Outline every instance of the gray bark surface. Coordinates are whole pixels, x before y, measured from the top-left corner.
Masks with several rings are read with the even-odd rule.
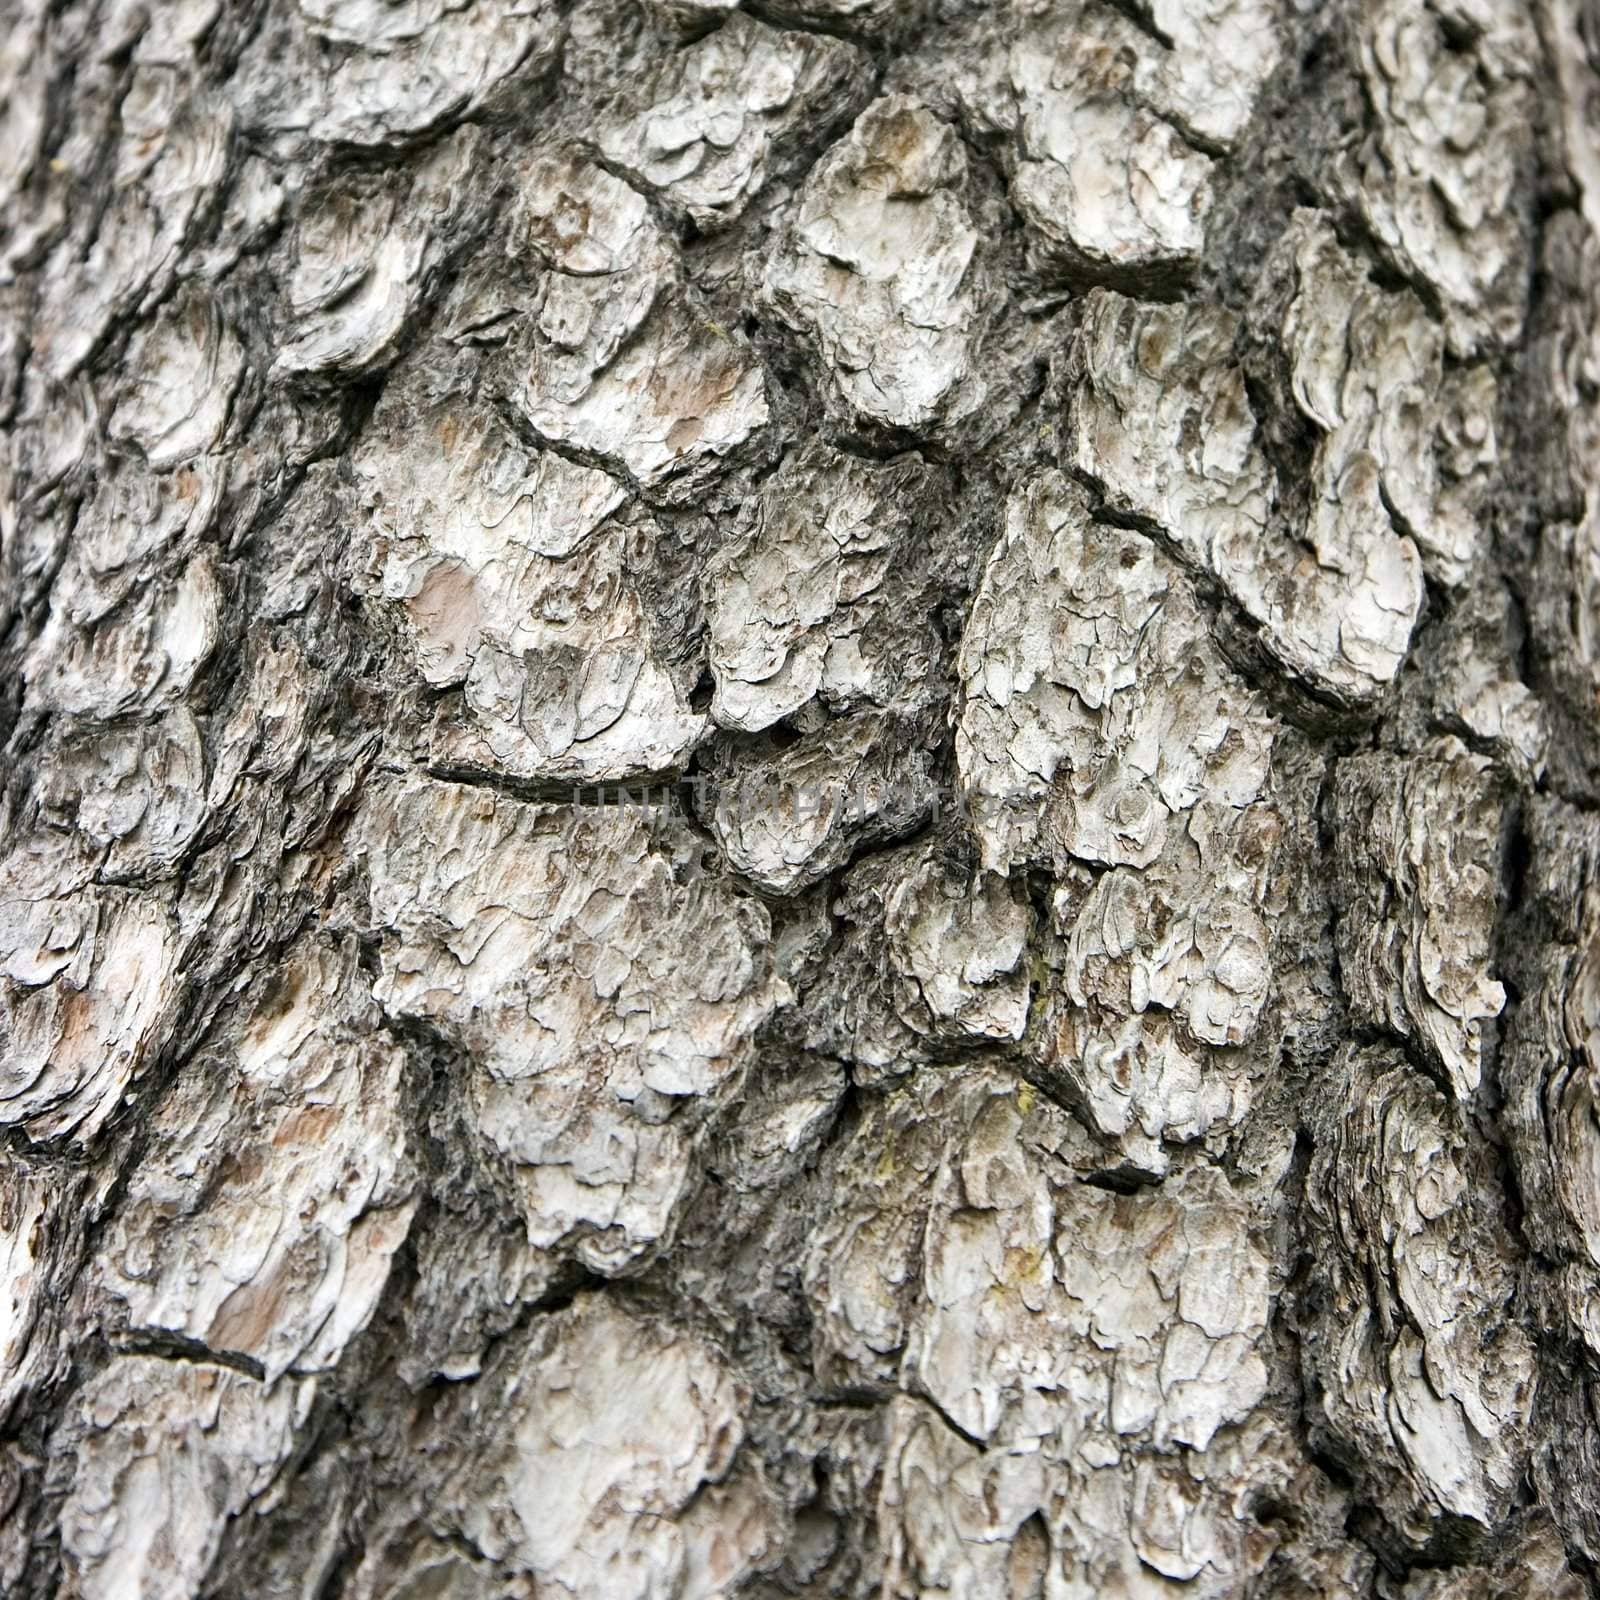
[[[0,1593],[23,1600],[690,1600],[749,1597],[1483,1600],[1600,1594],[1600,13],[1574,0],[595,0],[11,0],[0,27]]]

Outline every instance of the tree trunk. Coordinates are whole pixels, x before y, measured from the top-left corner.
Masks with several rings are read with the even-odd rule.
[[[1600,1592],[1600,95],[1600,15],[1574,0],[769,0],[169,0],[15,0],[0,27],[0,739],[0,1592],[24,1600],[645,1600],[649,1597],[1571,1597]]]

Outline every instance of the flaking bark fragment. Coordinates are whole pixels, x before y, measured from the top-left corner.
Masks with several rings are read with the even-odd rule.
[[[370,151],[409,145],[479,110],[508,79],[535,81],[551,64],[561,44],[563,26],[557,7],[544,0],[469,0],[465,5],[436,0],[394,6],[378,0],[295,0],[298,13],[267,33],[262,45],[291,67],[264,75],[271,87],[255,115],[260,124],[279,138],[300,135],[324,143]]]
[[[911,1031],[959,1043],[977,1040],[1017,1041],[1027,1028],[1030,1002],[1029,938],[1034,918],[1022,887],[997,874],[982,873],[976,881],[930,849],[890,891],[884,907],[896,1012]]]
[[[1259,1350],[1267,1316],[1268,1261],[1252,1238],[1248,1210],[1217,1172],[1199,1171],[1137,1195],[1119,1196],[1071,1179],[1084,1154],[1082,1135],[1059,1110],[1002,1074],[973,1070],[936,1075],[924,1071],[873,1106],[831,1165],[836,1203],[807,1254],[806,1282],[817,1314],[817,1372],[826,1384],[890,1395],[884,1481],[877,1512],[886,1558],[886,1594],[1007,1594],[1008,1573],[1040,1559],[1033,1542],[1041,1531],[1063,1593],[1140,1592],[1151,1570],[1206,1595],[1231,1594],[1266,1557],[1225,1508],[1232,1496],[1284,1469],[1276,1448],[1234,1454],[1231,1427],[1247,1416],[1267,1381]]]
[[[1516,950],[1515,978],[1524,998],[1510,1020],[1502,1064],[1508,1133],[1520,1192],[1527,1210],[1526,1232],[1541,1259],[1554,1267],[1547,1285],[1550,1324],[1565,1331],[1591,1363],[1600,1359],[1600,1196],[1594,1176],[1600,1158],[1600,963],[1600,899],[1596,893],[1599,841],[1592,818],[1580,817],[1557,802],[1541,800],[1532,803],[1527,819],[1528,866],[1525,904],[1517,909],[1547,918],[1548,942]]]
[[[91,1140],[116,1109],[129,1085],[147,1068],[174,1022],[179,992],[177,934],[163,905],[126,891],[85,887],[64,895],[11,899],[0,904],[0,1020],[6,1041],[0,1120],[25,1128],[31,1138]]]
[[[1127,288],[1161,288],[1185,276],[1199,261],[1211,199],[1211,161],[1134,93],[1140,66],[1135,30],[1105,14],[1079,19],[1038,23],[1022,32],[1010,50],[1008,87],[1016,100],[1008,115],[1015,139],[1010,194],[1034,232],[1043,265],[1074,279],[1112,283]]]
[[[172,289],[184,250],[198,237],[228,168],[236,115],[224,97],[194,84],[192,50],[185,48],[182,62],[139,65],[119,107],[120,125],[107,153],[115,182],[108,209],[78,206],[66,211],[34,318],[33,343],[46,373],[59,382],[77,374],[120,319],[141,315],[156,307]],[[78,154],[92,167],[96,153],[93,145],[62,157],[61,182],[64,189],[82,182],[72,157]]]
[[[1167,48],[1145,48],[1140,54],[1135,81],[1139,91],[1203,147],[1233,148],[1248,129],[1259,94],[1283,54],[1280,22],[1263,0],[1134,0],[1126,9]]]
[[[549,782],[588,783],[667,771],[681,765],[702,735],[706,719],[690,710],[683,688],[659,658],[634,573],[647,564],[654,528],[609,521],[627,497],[625,486],[606,472],[525,443],[496,407],[455,386],[432,394],[426,365],[392,383],[352,461],[363,516],[353,560],[355,589],[382,599],[407,639],[417,672],[433,689],[460,688],[460,704],[441,705],[429,742],[431,760],[446,770],[472,769]]]
[[[216,1351],[250,1358],[273,1380],[292,1367],[301,1372],[332,1367],[375,1310],[415,1209],[414,1177],[403,1115],[405,1052],[375,1031],[376,1012],[360,981],[354,948],[308,942],[296,950],[244,1022],[210,1085],[168,1104],[152,1122],[151,1141],[101,1253],[98,1275],[107,1292],[124,1302],[127,1325],[140,1333],[165,1330]]]
[[[1034,918],[1022,882],[975,870],[970,860],[951,858],[949,833],[932,829],[927,837],[871,855],[844,873],[826,906],[839,936],[835,958],[819,964],[816,950],[800,953],[792,977],[799,992],[795,1015],[775,1020],[804,1050],[847,1061],[857,1082],[877,1084],[904,1075],[920,1062],[949,1059],[977,1045],[1020,1040],[1027,1027],[1031,998]]]
[[[1250,1104],[1248,1066],[1225,1054],[1253,1037],[1270,989],[1269,933],[1263,914],[1274,891],[1271,863],[1282,824],[1264,792],[1278,724],[1210,642],[1208,619],[1182,569],[1146,535],[1092,520],[1088,494],[1056,473],[1044,473],[1014,496],[978,588],[958,659],[963,688],[956,728],[956,764],[985,867],[1047,866],[1058,877],[1053,918],[1058,941],[1029,1054],[1039,1075],[1138,1171],[1165,1172],[1167,1143],[1191,1140],[1239,1122]],[[1092,881],[1076,862],[1110,868]]]
[[[472,787],[409,777],[371,795],[357,829],[369,870],[372,917],[385,936],[375,997],[388,1014],[432,1026],[475,1060],[466,1090],[481,1137],[512,1175],[530,1246],[554,1266],[571,1255],[599,1274],[620,1272],[666,1239],[694,1170],[693,1154],[708,1105],[736,1086],[753,1034],[783,996],[769,954],[769,920],[760,907],[707,876],[678,880],[694,851],[693,837],[667,807],[651,816],[643,806],[558,807],[524,804]]]
[[[939,101],[952,97],[966,125],[985,142],[998,138],[1013,204],[1029,229],[1029,262],[1043,278],[1171,293],[1189,277],[1202,259],[1218,154],[1226,151],[1248,127],[1257,94],[1278,58],[1277,30],[1264,6],[1226,2],[1201,6],[1122,7],[1094,4],[994,7],[960,22],[892,71],[891,84]]]
[[[1448,1549],[1456,1539],[1485,1539],[1513,1507],[1526,1462],[1535,1377],[1533,1342],[1509,1313],[1517,1275],[1491,1160],[1438,1089],[1393,1052],[1349,1047],[1333,1064],[1342,1100],[1319,1126],[1306,1185],[1307,1290],[1298,1297],[1302,1361],[1311,1397],[1314,1433],[1350,1467],[1400,1547]]]
[[[466,130],[445,141],[418,165],[409,182],[391,183],[356,176],[314,197],[301,214],[284,304],[285,337],[273,365],[277,373],[349,379],[391,362],[411,320],[451,248],[452,225],[465,198],[460,182],[475,149],[475,135]]]
[[[1440,307],[1453,351],[1460,355],[1518,338],[1528,243],[1517,212],[1517,186],[1528,164],[1537,41],[1527,7],[1486,5],[1479,0],[1442,0],[1418,7],[1401,0],[1364,0],[1354,24],[1360,72],[1372,114],[1372,128],[1339,175],[1340,186],[1360,210],[1369,231],[1394,267],[1417,282]]]
[[[1500,1014],[1506,991],[1488,972],[1496,915],[1495,891],[1501,831],[1501,787],[1487,758],[1471,755],[1459,741],[1446,737],[1404,762],[1386,754],[1356,756],[1337,763],[1331,806],[1341,981],[1357,1017],[1416,1041],[1457,1099],[1470,1099],[1480,1085],[1484,1027]]]
[[[1296,292],[1282,327],[1295,405],[1323,435],[1313,466],[1314,492],[1325,506],[1339,497],[1339,486],[1365,457],[1378,469],[1380,497],[1397,532],[1413,539],[1429,574],[1452,587],[1464,581],[1479,554],[1484,493],[1495,458],[1496,383],[1488,364],[1444,368],[1445,333],[1410,291],[1383,291],[1371,282],[1367,265],[1341,248],[1325,215],[1303,210],[1293,218],[1278,251],[1291,259]],[[1311,531],[1324,515],[1321,504],[1312,512]]]
[[[788,458],[762,486],[740,530],[710,556],[703,573],[709,663],[714,683],[711,717],[723,727],[755,733],[796,712],[817,696],[840,708],[861,704],[912,711],[936,702],[942,686],[942,647],[915,602],[926,592],[932,555],[918,549],[923,514],[930,512],[941,483],[915,454],[877,465],[814,443]]]
[[[463,1404],[447,1407],[434,1431],[460,1458],[425,1517],[442,1531],[456,1531],[503,1570],[526,1572],[538,1592],[602,1600],[670,1592],[691,1600],[713,1600],[766,1563],[782,1533],[781,1516],[760,1481],[759,1469],[740,1460],[748,1394],[716,1346],[686,1329],[626,1311],[603,1295],[587,1294],[544,1322],[517,1362],[503,1363]]]
[[[641,186],[661,193],[671,207],[707,232],[735,220],[804,135],[845,111],[863,83],[862,56],[841,41],[801,33],[779,32],[736,12],[718,30],[662,59],[646,81],[629,85],[603,122],[595,143],[608,164]]]
[[[930,818],[937,805],[929,758],[894,720],[878,712],[836,719],[774,752],[751,755],[728,743],[710,750],[700,771],[711,788],[701,814],[729,865],[764,889],[779,894],[796,894],[827,877],[862,849],[906,836]]]
[[[954,130],[909,96],[889,96],[874,102],[813,170],[788,213],[786,230],[764,273],[762,293],[775,312],[804,338],[822,363],[836,404],[844,416],[922,437],[961,421],[985,402],[990,386],[977,372],[976,356],[984,333],[986,276],[974,217],[963,197],[969,162]]]
[[[534,314],[523,319],[508,353],[511,396],[540,435],[570,450],[599,457],[650,489],[671,481],[679,497],[712,476],[725,458],[745,450],[770,420],[763,370],[746,344],[702,310],[681,281],[672,247],[652,218],[642,196],[605,170],[569,152],[538,154],[523,165],[504,250],[513,259],[528,250],[544,267]]]
[[[1171,826],[1203,801],[1246,806],[1261,793],[1272,746],[1273,719],[1206,640],[1206,617],[1182,571],[1145,535],[1092,521],[1087,494],[1056,473],[1046,473],[1026,485],[1007,505],[1005,526],[981,577],[957,661],[963,692],[956,728],[956,759],[986,866],[1083,861],[1145,868],[1162,853]]]
[[[1325,464],[1303,528],[1284,527],[1276,476],[1256,437],[1256,422],[1233,351],[1238,321],[1220,309],[1195,305],[1150,307],[1098,289],[1088,298],[1085,320],[1067,367],[1071,398],[1062,459],[1100,488],[1108,508],[1157,528],[1185,558],[1212,575],[1260,632],[1265,646],[1284,668],[1321,695],[1348,707],[1368,707],[1399,672],[1422,601],[1422,565],[1412,539],[1388,529],[1376,460],[1364,449]]]
[[[266,1498],[316,1392],[314,1381],[280,1383],[272,1388],[224,1367],[130,1355],[115,1359],[84,1387],[53,1448],[71,1460],[70,1488],[60,1514],[66,1569],[65,1594],[79,1600],[122,1600],[133,1595],[155,1600],[182,1600],[199,1589],[216,1555],[227,1523]]]

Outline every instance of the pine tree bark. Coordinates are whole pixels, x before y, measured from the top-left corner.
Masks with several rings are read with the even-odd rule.
[[[171,0],[14,0],[0,40],[0,1591],[23,1600],[647,1600],[651,1597],[1574,1597],[1600,1591],[1600,13],[1574,0],[1015,0]]]

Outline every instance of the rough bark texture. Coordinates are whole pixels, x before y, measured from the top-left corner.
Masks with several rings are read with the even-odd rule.
[[[709,1600],[716,1596],[1480,1600],[1600,1594],[1600,16],[1573,0],[665,0],[10,0],[0,28],[0,1591],[19,1600]]]

